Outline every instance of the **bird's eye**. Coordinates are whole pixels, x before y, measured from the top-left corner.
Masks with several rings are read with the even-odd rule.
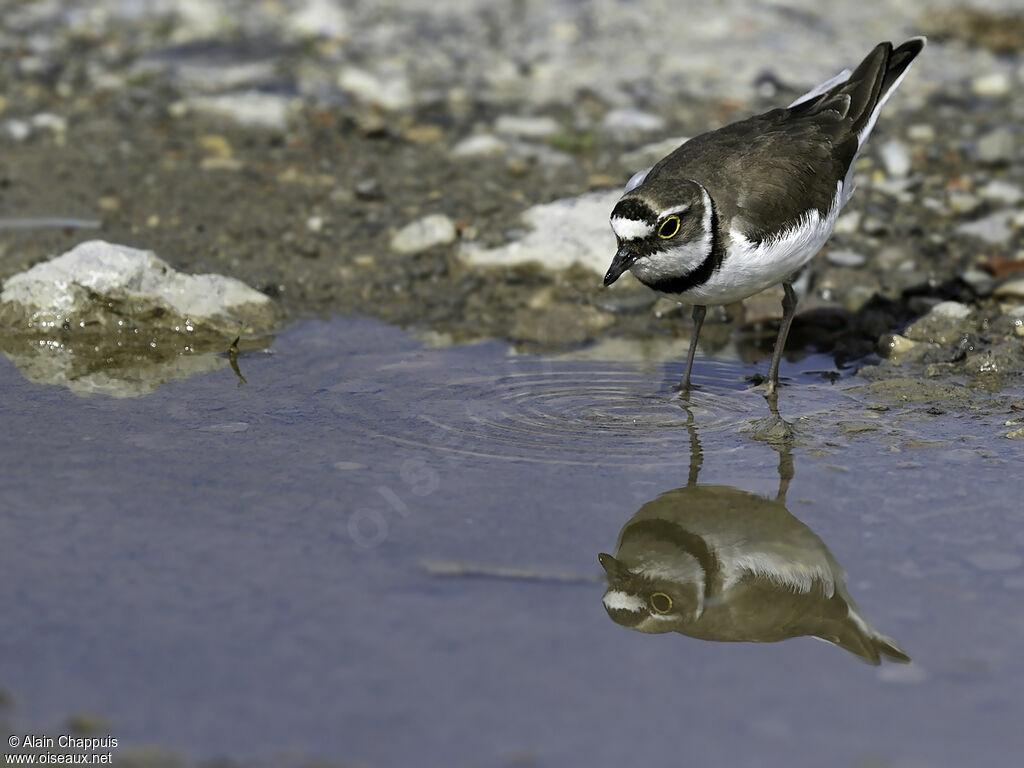
[[[667,613],[672,610],[673,603],[672,598],[664,592],[657,592],[650,595],[649,600],[650,606],[656,613],[663,614]]]
[[[658,236],[663,239],[669,239],[675,236],[679,231],[681,227],[680,217],[676,215],[672,215],[664,220],[659,227],[658,232]]]

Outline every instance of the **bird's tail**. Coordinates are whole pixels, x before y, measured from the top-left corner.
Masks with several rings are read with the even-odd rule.
[[[853,119],[853,131],[857,134],[859,146],[863,145],[874,126],[879,113],[893,91],[898,87],[913,61],[926,46],[926,37],[915,37],[894,48],[890,42],[880,43],[851,74],[848,81],[834,90],[848,94],[850,98],[849,116]]]

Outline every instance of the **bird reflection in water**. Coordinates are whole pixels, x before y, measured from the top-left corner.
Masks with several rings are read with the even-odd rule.
[[[845,586],[843,570],[820,538],[786,509],[785,495],[795,469],[788,442],[774,446],[779,453],[779,489],[774,501],[728,486],[698,485],[697,479],[702,461],[700,442],[690,414],[691,465],[687,486],[665,493],[642,506],[620,532],[614,556],[604,553],[598,555],[609,585],[602,601],[610,617],[618,624],[644,633],[678,632],[702,640],[768,642],[807,635],[838,645],[872,664],[879,664],[883,655],[896,662],[910,662],[907,654],[863,618]]]

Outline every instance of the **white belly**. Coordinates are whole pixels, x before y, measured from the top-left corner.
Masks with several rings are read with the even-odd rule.
[[[686,303],[697,304],[727,304],[744,299],[766,288],[784,281],[816,255],[831,234],[843,202],[844,182],[839,182],[833,204],[824,217],[815,209],[804,214],[798,225],[771,240],[756,244],[748,240],[736,229],[729,230],[730,240],[721,267],[714,272],[708,281],[674,297]]]

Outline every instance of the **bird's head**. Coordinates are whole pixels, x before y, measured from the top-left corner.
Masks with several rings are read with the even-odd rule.
[[[644,568],[630,568],[622,561],[606,553],[600,553],[599,559],[608,576],[608,587],[603,598],[604,607],[612,620],[621,625],[645,633],[661,633],[673,631],[685,631],[685,627],[700,618],[700,612],[697,585],[690,583],[677,583],[660,575],[646,573]]]
[[[697,268],[711,253],[713,239],[712,226],[712,204],[707,192],[700,184],[687,180],[675,180],[670,185],[648,179],[626,192],[611,213],[611,225],[617,239],[618,249],[604,278],[604,286],[610,286],[628,269],[643,282],[650,284],[682,277]]]

